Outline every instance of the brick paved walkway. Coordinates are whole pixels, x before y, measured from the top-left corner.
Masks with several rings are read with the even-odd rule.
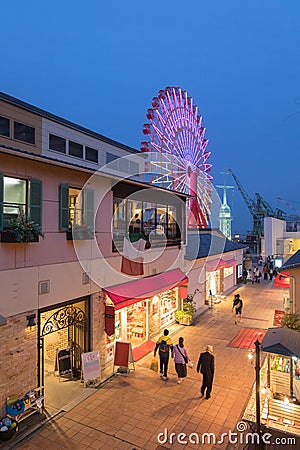
[[[176,342],[181,334],[185,339],[185,343],[192,359],[197,362],[200,352],[204,350],[207,343],[213,345],[216,362],[216,371],[211,400],[200,399],[199,393],[201,378],[193,368],[189,370],[188,377],[183,384],[178,385],[172,360],[170,364],[169,379],[166,383],[160,379],[157,374],[149,370],[151,354],[136,363],[136,370],[128,375],[116,375],[92,395],[61,417],[48,423],[25,440],[13,447],[26,450],[97,449],[140,450],[213,448],[225,450],[227,443],[212,445],[179,444],[178,441],[162,443],[160,447],[156,436],[168,428],[169,433],[196,433],[200,435],[206,432],[220,434],[234,429],[240,418],[255,378],[255,370],[247,358],[247,350],[227,346],[242,327],[263,328],[271,327],[273,323],[274,310],[282,308],[282,290],[273,288],[270,283],[264,281],[257,285],[243,285],[237,289],[244,302],[244,318],[242,324],[236,326],[231,311],[232,295],[228,296],[227,300],[202,314],[193,326],[180,328],[172,338]]]

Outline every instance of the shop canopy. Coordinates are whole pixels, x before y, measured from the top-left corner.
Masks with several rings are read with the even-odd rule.
[[[274,287],[283,288],[289,288],[290,286],[290,280],[289,275],[291,274],[287,271],[285,272],[281,272],[277,274],[274,280]]]
[[[261,343],[262,349],[265,352],[290,357],[294,356],[300,358],[300,333],[294,330],[287,328],[277,327],[279,328],[269,328],[266,333]]]
[[[117,285],[105,288],[103,290],[113,302],[116,310],[120,309],[146,299],[160,293],[178,286],[187,282],[189,278],[179,269],[176,269],[163,273]]]
[[[209,272],[211,272],[222,269],[223,268],[227,268],[232,267],[237,264],[237,260],[235,259],[226,260],[220,259],[217,259],[207,262],[206,266],[206,270]]]

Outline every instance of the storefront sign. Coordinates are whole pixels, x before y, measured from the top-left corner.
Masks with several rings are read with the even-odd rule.
[[[238,264],[237,267],[237,276],[238,280],[240,278],[242,278],[243,274],[243,268],[242,264]]]
[[[114,306],[106,305],[105,306],[105,331],[108,336],[112,336],[115,332],[115,310]]]
[[[84,381],[91,380],[102,377],[101,376],[100,359],[99,355],[99,351],[92,351],[94,352],[83,353],[82,356],[82,367],[83,377]]]
[[[70,348],[69,348],[61,350],[57,350],[57,364],[58,368],[59,376],[70,375],[72,375],[71,355],[71,351]]]
[[[134,363],[132,351],[132,346],[130,342],[123,342],[117,341],[116,344],[115,349],[114,362],[114,366],[119,366],[128,368],[129,367],[129,363]]]

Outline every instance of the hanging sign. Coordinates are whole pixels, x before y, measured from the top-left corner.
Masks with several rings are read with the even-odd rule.
[[[114,306],[106,305],[105,306],[105,331],[108,336],[115,334],[115,310]]]

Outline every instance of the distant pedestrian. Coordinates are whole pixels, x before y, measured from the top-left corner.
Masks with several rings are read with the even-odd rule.
[[[184,338],[180,336],[178,344],[176,344],[173,348],[173,356],[175,365],[175,369],[178,376],[178,384],[180,384],[183,379],[187,376],[187,364],[190,359],[186,348],[184,345]]]
[[[272,282],[273,276],[273,272],[274,274],[273,268],[270,268],[269,271],[269,277],[271,282]]]
[[[154,358],[156,355],[158,349],[159,354],[160,364],[160,377],[164,379],[163,380],[167,381],[167,375],[169,359],[170,351],[173,353],[173,345],[172,340],[168,337],[169,333],[170,332],[166,329],[165,328],[163,335],[159,337],[154,350]]]
[[[235,294],[233,302],[232,311],[232,312],[235,311],[235,324],[237,324],[237,320],[238,318],[240,323],[242,320],[242,314],[243,302],[241,298],[240,299],[240,294]]]
[[[260,283],[260,280],[261,276],[262,276],[260,271],[259,268],[255,268],[254,273],[254,280],[256,283]]]
[[[247,275],[247,283],[251,283],[252,282],[252,278],[253,274],[251,270],[252,269],[249,269]]]
[[[203,379],[201,389],[200,391],[203,398],[206,390],[206,399],[209,399],[211,395],[214,373],[215,365],[213,353],[213,348],[211,345],[207,345],[206,352],[201,353],[198,361],[197,368],[197,373],[201,373],[203,375]]]
[[[269,269],[267,264],[264,264],[263,271],[264,276],[264,280],[268,280]]]
[[[247,282],[247,278],[248,272],[245,267],[243,270],[242,276],[243,274],[243,283],[246,284]]]

